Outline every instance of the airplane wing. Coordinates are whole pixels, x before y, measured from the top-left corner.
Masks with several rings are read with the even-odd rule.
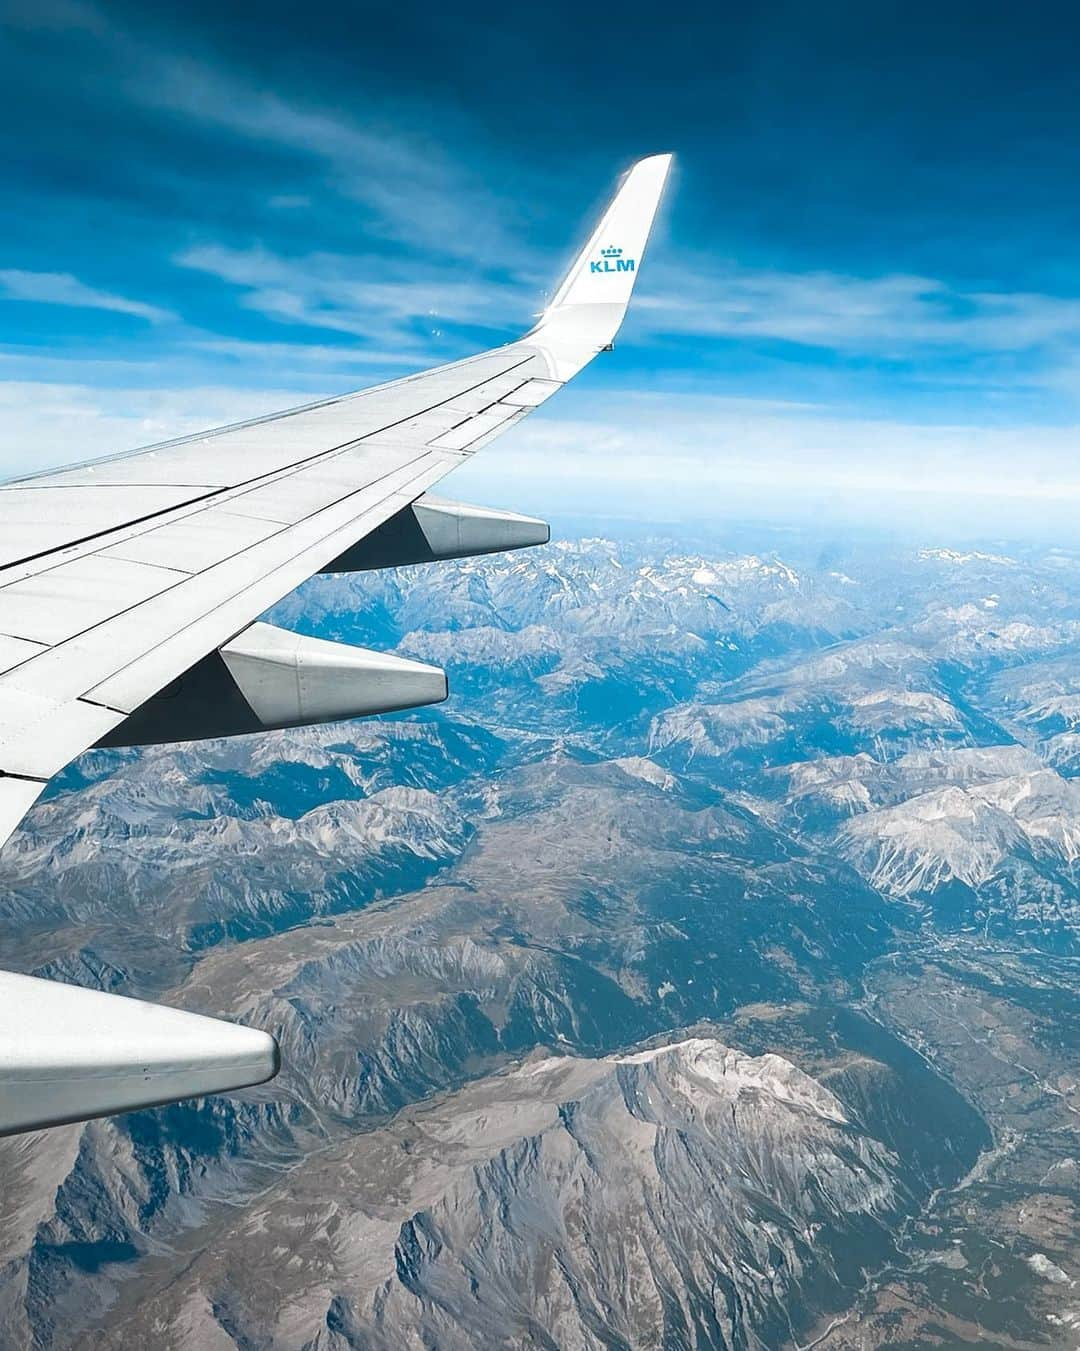
[[[612,341],[623,319],[671,161],[663,154],[635,164],[537,325],[518,342],[387,384],[138,451],[0,485],[0,845],[54,775],[86,749],[220,736],[359,716],[438,701],[446,696],[445,674],[437,668],[341,644],[311,639],[258,622],[258,616],[312,575],[458,557],[547,542],[549,531],[541,520],[432,498],[429,487],[550,398]],[[0,972],[0,1135],[261,1082],[277,1071],[277,1045],[266,1033],[113,995]]]

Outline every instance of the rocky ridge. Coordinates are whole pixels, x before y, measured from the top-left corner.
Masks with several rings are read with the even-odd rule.
[[[789,1333],[793,1291],[810,1281],[816,1302],[838,1297],[891,1250],[890,1228],[906,1205],[898,1158],[852,1123],[836,1095],[778,1055],[748,1057],[713,1040],[698,1039],[601,1061],[566,1057],[537,1059],[397,1117],[391,1125],[310,1158],[282,1193],[271,1187],[176,1281],[116,1323],[106,1345],[127,1345],[150,1336],[158,1347],[225,1344],[235,1324],[266,1347],[455,1347],[536,1345],[561,1350],[617,1345],[770,1346]],[[264,1277],[239,1283],[232,1272],[262,1267]],[[290,1237],[299,1224],[309,1238],[299,1249]]]

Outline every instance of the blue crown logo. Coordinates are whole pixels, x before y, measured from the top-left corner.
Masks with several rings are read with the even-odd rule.
[[[633,273],[636,268],[636,260],[632,258],[624,258],[622,247],[606,246],[599,249],[599,258],[591,261],[589,265],[590,274],[605,273]]]

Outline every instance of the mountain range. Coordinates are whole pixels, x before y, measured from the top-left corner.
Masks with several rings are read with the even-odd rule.
[[[276,622],[445,664],[454,694],[444,707],[407,717],[134,752],[91,752],[68,771],[0,855],[0,964],[254,1022],[280,1037],[285,1068],[258,1090],[0,1142],[0,1338],[14,1346],[401,1347],[842,1347],[871,1344],[1065,1346],[1080,1320],[1076,1095],[1080,696],[1080,553],[816,539],[788,532],[695,540],[622,530],[512,556],[310,582],[271,615]]]

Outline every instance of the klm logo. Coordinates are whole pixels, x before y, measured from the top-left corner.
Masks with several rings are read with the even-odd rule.
[[[605,247],[600,250],[601,256],[599,260],[590,262],[590,273],[616,272],[623,273],[632,273],[635,269],[635,260],[631,258],[622,258],[622,248],[614,247]]]

